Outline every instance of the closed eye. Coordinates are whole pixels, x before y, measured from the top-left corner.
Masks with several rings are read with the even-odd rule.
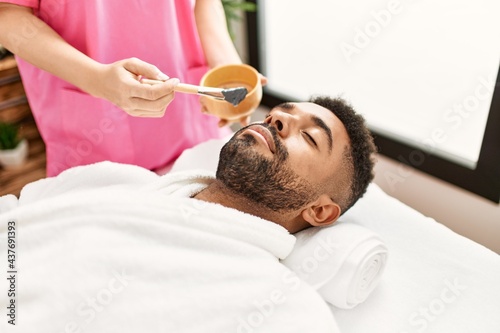
[[[314,145],[315,147],[319,147],[318,146],[316,142],[312,136],[308,133],[307,132],[303,132],[303,133],[306,137],[308,141]]]

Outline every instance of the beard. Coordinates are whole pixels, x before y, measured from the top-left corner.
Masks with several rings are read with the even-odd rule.
[[[255,151],[254,147],[258,141],[250,134],[239,134],[249,126],[241,129],[224,146],[221,151],[216,176],[228,189],[256,204],[275,211],[295,210],[303,207],[315,198],[314,187],[306,180],[295,173],[287,164],[289,154],[279,139],[277,131],[273,126],[264,123],[257,125],[267,128],[271,133],[276,147],[276,151],[272,158],[268,158]]]

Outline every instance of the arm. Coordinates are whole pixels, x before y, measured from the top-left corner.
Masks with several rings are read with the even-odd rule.
[[[195,15],[198,32],[208,65],[212,68],[221,65],[235,63],[242,63],[241,59],[235,48],[232,40],[227,29],[226,19],[221,0],[196,0],[195,7]],[[247,116],[240,119],[241,125],[246,126],[249,122],[251,117]],[[204,103],[203,96],[200,100],[202,107],[202,112],[209,113]],[[225,126],[230,121],[222,119],[218,122],[220,127]],[[262,76],[264,85],[266,79]]]
[[[232,40],[227,29],[226,19],[221,0],[196,0],[195,9],[195,15],[198,32],[208,65],[212,68],[221,65],[235,63],[242,63],[241,59],[235,48]],[[241,124],[244,126],[248,125],[250,118],[249,116],[240,119]],[[203,102],[203,96],[200,100],[202,107],[202,112],[209,113]],[[229,120],[221,119],[218,126],[223,126],[227,124]],[[263,86],[267,83],[267,78],[261,75],[261,82]]]
[[[112,64],[101,64],[77,50],[60,37],[51,27],[35,16],[30,8],[0,2],[0,43],[19,57],[44,70],[74,85],[93,96],[106,99],[132,115],[155,117],[162,116],[166,107],[174,97],[173,88],[179,80],[172,79],[155,86],[142,84],[136,79],[139,74],[147,77],[162,79],[168,78],[154,66],[133,58],[119,61]]]
[[[198,32],[208,65],[212,68],[221,65],[233,63],[240,63],[242,62],[235,48],[227,29],[225,13],[222,4],[220,0],[196,0],[194,11]]]

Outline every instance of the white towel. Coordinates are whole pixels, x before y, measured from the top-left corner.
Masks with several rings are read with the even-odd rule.
[[[388,253],[387,248],[381,239],[372,231],[354,224],[339,222],[332,226],[324,228],[310,228],[296,234],[297,241],[293,251],[282,263],[294,271],[300,277],[314,287],[325,300],[338,308],[349,309],[365,301],[377,285],[385,267]]]
[[[284,332],[339,332],[329,308],[317,293],[277,260],[292,251],[295,238],[279,225],[223,206],[185,197],[207,182],[210,173],[194,172],[159,177],[142,168],[110,163],[101,163],[67,171],[55,178],[46,179],[25,188],[18,203],[11,197],[0,200],[7,212],[0,214],[0,239],[6,239],[7,221],[14,219],[19,237],[19,292],[16,299],[19,308],[16,326],[7,325],[7,319],[0,323],[0,332],[62,332],[66,331],[105,332]],[[8,299],[0,296],[0,308],[6,310]],[[1,246],[0,257],[7,258],[7,246]],[[0,281],[0,290],[8,290],[6,278]]]
[[[18,204],[18,200],[16,196],[11,194],[7,194],[9,195],[0,196],[0,214],[5,213],[15,208]]]

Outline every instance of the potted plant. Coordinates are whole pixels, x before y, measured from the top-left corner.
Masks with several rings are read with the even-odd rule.
[[[240,0],[222,0],[222,3],[224,10],[226,18],[228,30],[232,39],[235,40],[235,33],[233,29],[233,22],[237,22],[237,21],[241,20],[240,12],[256,12],[256,4],[248,1]]]
[[[24,163],[28,155],[28,143],[26,139],[20,139],[18,135],[18,127],[13,124],[0,122],[0,164],[6,168],[18,166]]]

